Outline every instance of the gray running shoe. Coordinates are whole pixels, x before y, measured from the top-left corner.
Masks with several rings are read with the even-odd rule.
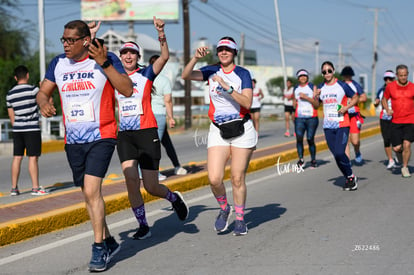
[[[402,177],[407,178],[411,177],[411,175],[409,171],[408,167],[402,167],[401,169]]]

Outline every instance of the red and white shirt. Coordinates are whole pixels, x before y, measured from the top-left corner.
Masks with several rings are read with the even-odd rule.
[[[106,138],[116,138],[115,99],[114,88],[109,81],[102,68],[94,60],[87,57],[80,61],[76,61],[66,58],[65,54],[61,54],[53,59],[49,65],[46,73],[45,78],[53,82],[58,86],[61,102],[65,128],[66,133],[65,138],[65,143],[70,144],[80,144],[87,143]],[[117,71],[126,74],[121,62],[115,54],[108,52],[108,59]]]

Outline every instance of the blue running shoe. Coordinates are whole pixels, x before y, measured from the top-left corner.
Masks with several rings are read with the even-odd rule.
[[[220,209],[219,215],[217,216],[215,224],[215,230],[218,232],[222,232],[228,229],[228,221],[232,213],[232,207],[230,206],[226,207],[229,209],[225,210]]]
[[[107,266],[108,251],[105,247],[97,246],[94,243],[92,246],[92,256],[91,260],[89,264],[89,271],[93,272],[97,272],[106,270]]]
[[[358,152],[357,154],[356,152],[355,160],[356,164],[362,164],[363,161],[362,156],[360,152]]]
[[[247,225],[246,225],[244,220],[235,220],[235,227],[233,233],[233,235],[238,236],[246,235],[248,232]]]

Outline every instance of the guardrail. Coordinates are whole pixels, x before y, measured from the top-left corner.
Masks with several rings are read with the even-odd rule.
[[[60,138],[64,138],[64,128],[62,116],[56,116],[54,117],[47,118],[45,119],[41,119],[40,122],[41,124],[44,120],[46,123],[46,133],[43,134],[46,136]],[[9,119],[0,119],[0,142],[6,142],[12,140],[12,127]]]

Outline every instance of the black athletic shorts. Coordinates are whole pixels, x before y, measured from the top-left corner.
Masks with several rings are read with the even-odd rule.
[[[24,153],[26,149],[26,155],[29,156],[40,156],[41,154],[41,146],[42,142],[41,137],[41,132],[39,131],[29,131],[27,132],[14,132],[12,133],[13,137],[13,155],[16,156],[24,156]]]
[[[391,130],[392,131],[391,138],[391,142],[393,147],[403,144],[403,140],[407,140],[413,143],[414,139],[414,124],[400,124],[392,123]]]
[[[296,111],[295,110],[293,106],[286,105],[284,106],[284,110],[285,114],[287,112],[291,114],[292,114]]]
[[[141,169],[154,170],[158,170],[161,157],[160,140],[158,136],[157,128],[149,128],[140,130],[122,131],[118,132],[117,150],[119,158],[121,163],[128,160],[137,160],[139,164]]]

